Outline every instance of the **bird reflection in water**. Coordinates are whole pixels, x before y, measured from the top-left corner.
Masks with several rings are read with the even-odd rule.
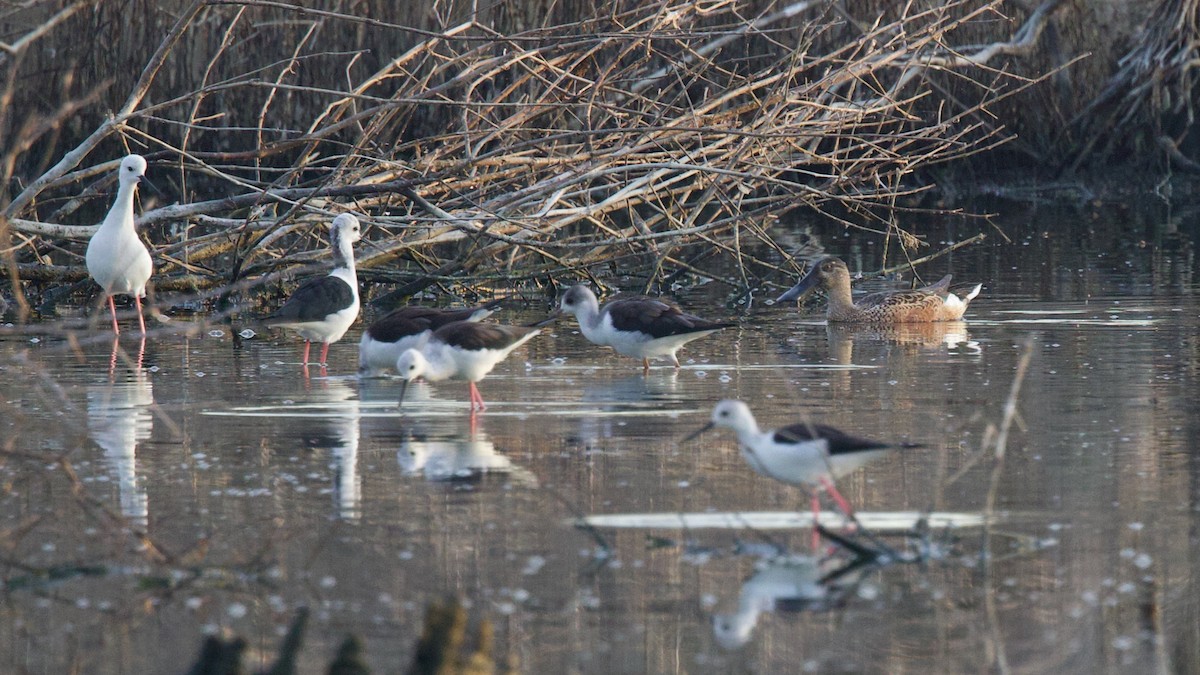
[[[334,378],[317,378],[305,381],[306,397],[296,402],[310,409],[312,414],[296,421],[299,435],[310,449],[330,450],[330,465],[334,475],[333,489],[338,516],[348,522],[356,522],[361,518],[362,490],[358,462],[360,434],[360,402],[355,388],[345,380]]]
[[[116,369],[120,349],[118,341],[114,338],[107,382],[88,386],[87,394],[87,424],[90,438],[104,451],[105,459],[117,478],[121,513],[133,524],[145,528],[148,524],[148,499],[144,477],[138,475],[136,450],[138,443],[148,440],[153,433],[153,415],[150,408],[154,405],[152,384],[146,371],[141,368],[144,340],[133,368],[119,378]]]
[[[427,480],[437,482],[479,481],[490,475],[506,475],[512,482],[529,486],[536,486],[538,481],[533,473],[513,463],[511,459],[497,450],[496,446],[481,429],[478,422],[472,421],[465,432],[461,430],[440,435],[435,433],[424,433],[419,429],[410,432],[402,442],[397,455],[398,463],[406,475],[423,474]]]
[[[850,558],[835,556],[820,558],[813,556],[783,554],[764,559],[756,567],[756,572],[742,583],[735,611],[712,614],[712,625],[715,639],[722,648],[735,649],[748,644],[763,613],[775,613],[824,612],[844,607],[848,598],[857,588],[867,572],[878,569],[880,562],[873,556],[856,555]]]
[[[826,327],[830,353],[839,364],[848,365],[852,363],[853,348],[856,342],[861,344],[884,343],[921,349],[943,349],[947,352],[955,352],[972,356],[981,354],[982,350],[980,343],[970,338],[966,321],[945,321],[941,322],[890,324],[886,325],[829,323]]]

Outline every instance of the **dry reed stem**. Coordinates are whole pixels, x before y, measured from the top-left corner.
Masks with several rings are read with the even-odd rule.
[[[413,278],[409,293],[434,279],[494,279],[498,271],[551,265],[568,274],[584,273],[590,265],[633,256],[628,272],[646,274],[646,286],[680,266],[679,246],[709,246],[736,261],[741,285],[752,285],[757,277],[746,268],[781,271],[779,262],[755,257],[783,253],[770,236],[768,219],[796,209],[834,216],[843,224],[899,240],[904,255],[923,244],[919,234],[898,228],[891,213],[924,188],[908,181],[922,167],[963,157],[1003,139],[986,114],[987,104],[1031,84],[989,66],[989,61],[1030,48],[1057,2],[1046,2],[1009,41],[962,51],[949,42],[962,24],[996,10],[998,1],[971,8],[963,1],[860,28],[860,34],[822,53],[816,40],[845,25],[824,3],[796,2],[760,17],[744,18],[733,0],[702,3],[661,0],[647,5],[614,3],[575,23],[502,36],[474,19],[433,34],[344,13],[265,2],[197,2],[181,15],[117,113],[13,199],[2,212],[20,240],[8,246],[14,277],[59,282],[85,279],[81,259],[56,253],[56,239],[89,237],[94,227],[52,222],[76,211],[80,200],[70,199],[55,211],[53,196],[73,194],[83,182],[97,196],[110,181],[112,161],[80,170],[101,141],[115,137],[143,148],[153,172],[169,165],[186,203],[152,207],[140,217],[158,259],[158,289],[220,290],[249,276],[278,280],[278,272],[321,257],[321,238],[309,235],[339,211],[359,211],[382,237],[382,253],[367,254],[361,266],[387,265]],[[228,22],[194,91],[145,105],[159,69],[199,19],[223,14]],[[269,8],[311,21],[278,60],[246,64],[239,75],[228,75],[234,26]],[[317,35],[344,26],[367,26],[421,38],[370,73],[357,66],[361,53],[320,52]],[[978,83],[978,98],[959,109],[928,109],[923,79],[949,69]],[[297,129],[280,125],[282,101],[301,102],[315,112]],[[295,74],[314,62],[343,64],[318,84],[297,82]],[[251,110],[212,110],[211,101],[255,100]]]

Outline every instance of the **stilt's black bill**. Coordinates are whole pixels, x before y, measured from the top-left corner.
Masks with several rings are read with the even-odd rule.
[[[682,442],[689,442],[715,427],[714,423],[710,422],[704,426],[689,435],[682,440]]]

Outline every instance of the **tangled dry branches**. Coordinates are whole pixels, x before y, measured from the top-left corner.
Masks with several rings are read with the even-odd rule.
[[[1004,139],[987,114],[988,104],[1031,83],[990,62],[1029,47],[1056,1],[1032,15],[1010,43],[957,49],[954,32],[966,22],[999,14],[998,3],[955,2],[868,25],[848,21],[831,1],[805,0],[746,15],[753,5],[733,0],[661,0],[649,3],[613,1],[581,21],[502,36],[475,18],[419,37],[412,46],[368,72],[361,67],[362,53],[321,50],[316,37],[366,27],[411,35],[415,31],[364,17],[273,2],[197,2],[180,14],[122,107],[77,147],[11,199],[0,222],[13,280],[56,283],[84,279],[80,246],[60,241],[88,237],[91,227],[75,226],[87,198],[104,192],[116,159],[99,163],[95,148],[114,138],[151,159],[151,175],[166,175],[184,202],[148,209],[141,218],[156,257],[157,291],[214,293],[271,280],[322,255],[316,224],[347,208],[366,215],[378,247],[360,261],[368,280],[404,282],[394,293],[407,294],[439,282],[508,287],[524,279],[588,273],[599,264],[656,279],[670,270],[703,274],[700,260],[725,253],[739,261],[778,268],[754,257],[752,249],[777,250],[766,231],[773,219],[797,209],[820,213],[914,247],[920,234],[897,229],[892,216],[900,200],[923,188],[910,179],[921,168],[969,155]],[[227,27],[201,79],[182,95],[154,95],[160,67],[202,25],[218,15]],[[226,64],[238,26],[280,17],[309,26],[299,39],[254,63]],[[977,98],[954,108],[929,99],[931,78],[967,78],[977,83]],[[320,62],[319,85],[305,69]],[[303,123],[283,123],[309,110]]]

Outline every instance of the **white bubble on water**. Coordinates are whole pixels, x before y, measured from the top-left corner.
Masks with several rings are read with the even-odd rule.
[[[226,609],[227,615],[234,619],[240,619],[246,616],[248,612],[247,606],[239,602],[233,602]]]
[[[533,555],[528,558],[522,571],[522,575],[529,576],[535,574],[541,570],[547,562],[544,557],[537,555]]]

